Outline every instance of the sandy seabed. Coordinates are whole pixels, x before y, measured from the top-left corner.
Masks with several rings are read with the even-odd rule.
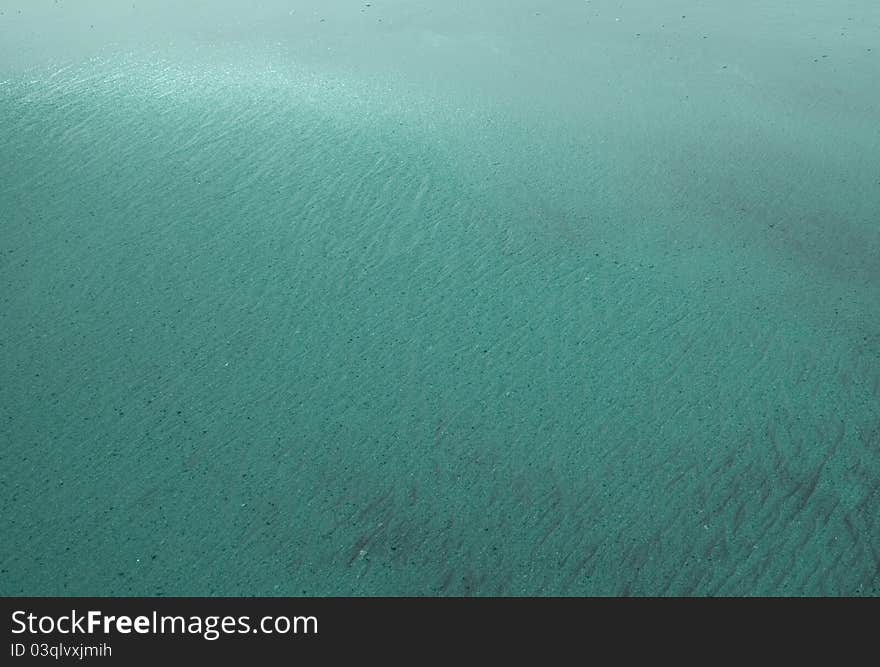
[[[117,3],[0,2],[0,488],[0,595],[877,595],[880,591],[880,122],[880,11],[873,2],[665,2],[523,2],[431,3],[419,2],[266,2],[243,11],[236,2],[121,6]]]

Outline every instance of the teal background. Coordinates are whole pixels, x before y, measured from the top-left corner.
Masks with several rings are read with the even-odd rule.
[[[148,3],[0,1],[0,595],[877,595],[880,590],[880,12],[874,2],[498,2],[437,3],[379,2]]]

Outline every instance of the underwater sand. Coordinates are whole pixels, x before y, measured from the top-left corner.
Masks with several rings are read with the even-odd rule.
[[[190,2],[46,2],[0,1],[0,595],[846,595],[880,595],[880,7],[873,2],[714,1],[352,2]]]

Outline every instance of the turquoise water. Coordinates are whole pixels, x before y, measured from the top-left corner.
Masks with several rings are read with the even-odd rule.
[[[0,509],[0,594],[14,595],[878,595],[880,583],[880,85],[880,13],[867,1],[836,9],[777,1],[724,10],[723,3],[493,3],[431,7],[429,3],[340,3],[324,16],[318,4],[267,2],[244,23],[231,2],[208,21],[201,3],[175,16],[60,8],[3,2],[0,84]]]

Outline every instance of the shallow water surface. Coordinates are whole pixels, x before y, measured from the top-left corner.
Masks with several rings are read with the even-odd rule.
[[[0,594],[13,595],[878,595],[880,583],[880,86],[880,14],[873,3],[715,2],[338,2],[190,3],[186,4],[0,2],[0,509]]]

